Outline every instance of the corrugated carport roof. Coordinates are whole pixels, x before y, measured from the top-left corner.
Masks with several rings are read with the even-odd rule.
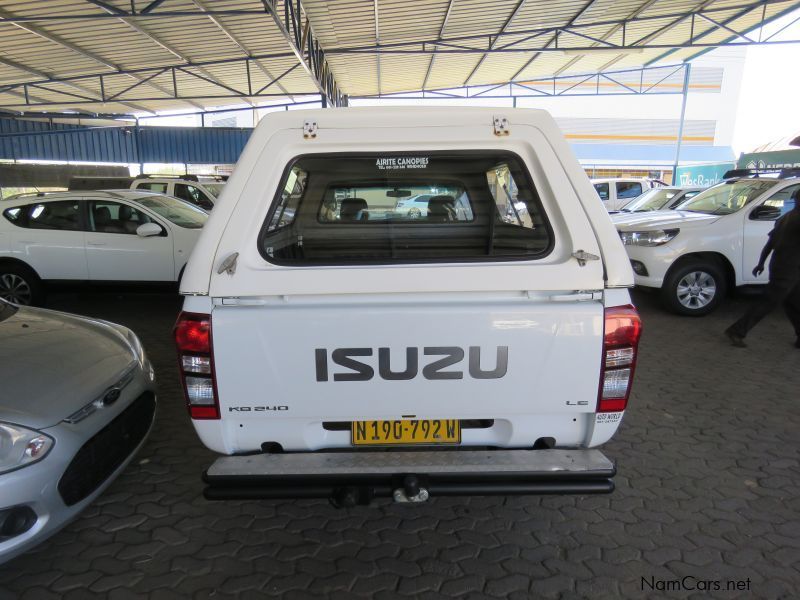
[[[799,7],[800,0],[706,0],[381,0],[307,0],[292,2],[265,0],[0,0],[0,110],[73,110],[108,113],[130,113],[209,108],[244,103],[256,105],[294,101],[310,94],[324,95],[329,104],[344,104],[347,96],[369,96],[500,83],[688,60],[712,47],[729,43],[764,43],[745,34]]]

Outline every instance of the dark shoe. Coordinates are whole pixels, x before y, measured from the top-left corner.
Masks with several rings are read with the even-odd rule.
[[[729,328],[724,332],[727,337],[731,343],[735,347],[743,348],[748,347],[743,338]]]

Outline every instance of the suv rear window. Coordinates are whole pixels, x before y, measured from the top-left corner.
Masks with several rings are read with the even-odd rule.
[[[315,155],[298,158],[287,170],[259,238],[259,250],[265,259],[276,264],[299,265],[337,264],[369,264],[536,259],[546,255],[553,245],[552,232],[531,179],[518,157],[508,152],[440,152],[423,154]]]

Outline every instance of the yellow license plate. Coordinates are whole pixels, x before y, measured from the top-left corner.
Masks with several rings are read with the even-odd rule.
[[[453,419],[441,420],[391,420],[369,421],[354,421],[351,426],[351,439],[353,445],[381,445],[404,444],[456,444],[461,442],[460,424],[459,420]]]

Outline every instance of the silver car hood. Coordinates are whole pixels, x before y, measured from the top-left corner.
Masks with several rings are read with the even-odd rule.
[[[105,322],[48,310],[22,307],[9,317],[0,321],[0,420],[36,429],[45,428],[56,424],[97,398],[110,386],[117,382],[124,371],[138,361],[124,334]]]
[[[632,231],[689,227],[701,227],[715,222],[720,219],[722,215],[713,215],[702,213],[667,209],[669,210],[650,211],[639,213],[623,213],[612,215],[612,221],[619,231]]]

